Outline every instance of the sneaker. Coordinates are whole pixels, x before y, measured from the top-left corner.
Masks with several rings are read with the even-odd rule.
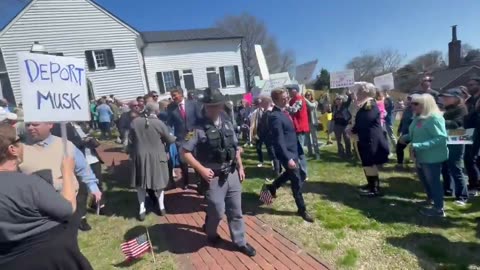
[[[257,163],[257,167],[261,168],[262,166],[263,168],[263,163],[259,163],[258,165]]]
[[[478,191],[475,189],[470,190],[468,191],[469,195],[469,197],[477,197],[478,195]]]
[[[433,208],[429,208],[420,210],[420,213],[423,215],[430,217],[446,217],[446,215],[443,209],[438,209],[431,207]]]
[[[454,204],[458,206],[463,206],[461,207],[466,206],[466,201],[462,200],[456,200],[455,199]]]

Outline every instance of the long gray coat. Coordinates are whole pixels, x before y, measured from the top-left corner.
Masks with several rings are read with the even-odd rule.
[[[132,163],[131,187],[139,187],[156,190],[161,190],[165,188],[169,181],[169,177],[166,145],[170,144],[175,142],[176,137],[170,134],[168,128],[163,122],[154,116],[147,117],[149,118],[139,117],[133,120],[130,127],[129,138],[129,151]]]

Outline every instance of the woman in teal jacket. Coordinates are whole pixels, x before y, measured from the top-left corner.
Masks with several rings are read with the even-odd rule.
[[[445,121],[433,97],[429,94],[413,94],[411,104],[415,117],[409,128],[409,134],[401,138],[403,143],[411,143],[411,145],[416,162],[417,172],[418,176],[424,187],[427,194],[427,207],[433,203],[433,207],[424,209],[421,211],[423,215],[445,217],[443,196],[444,194],[441,179],[441,173],[442,163],[448,159],[447,136],[445,125]]]

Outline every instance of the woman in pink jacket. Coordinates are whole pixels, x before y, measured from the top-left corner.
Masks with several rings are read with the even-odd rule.
[[[385,106],[385,98],[382,92],[381,91],[377,91],[375,96],[376,100],[377,106],[380,112],[381,122],[381,126],[384,127],[385,127],[385,119],[387,114]]]

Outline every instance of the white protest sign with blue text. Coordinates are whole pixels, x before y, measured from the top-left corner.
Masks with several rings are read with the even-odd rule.
[[[349,70],[333,72],[330,73],[330,87],[331,89],[342,88],[347,88],[353,86],[355,81],[354,78],[354,71],[353,69],[349,69]]]
[[[17,53],[18,58],[20,81],[25,122],[52,122],[75,121],[90,121],[88,92],[87,90],[85,64],[84,59],[39,54],[25,53]]]

